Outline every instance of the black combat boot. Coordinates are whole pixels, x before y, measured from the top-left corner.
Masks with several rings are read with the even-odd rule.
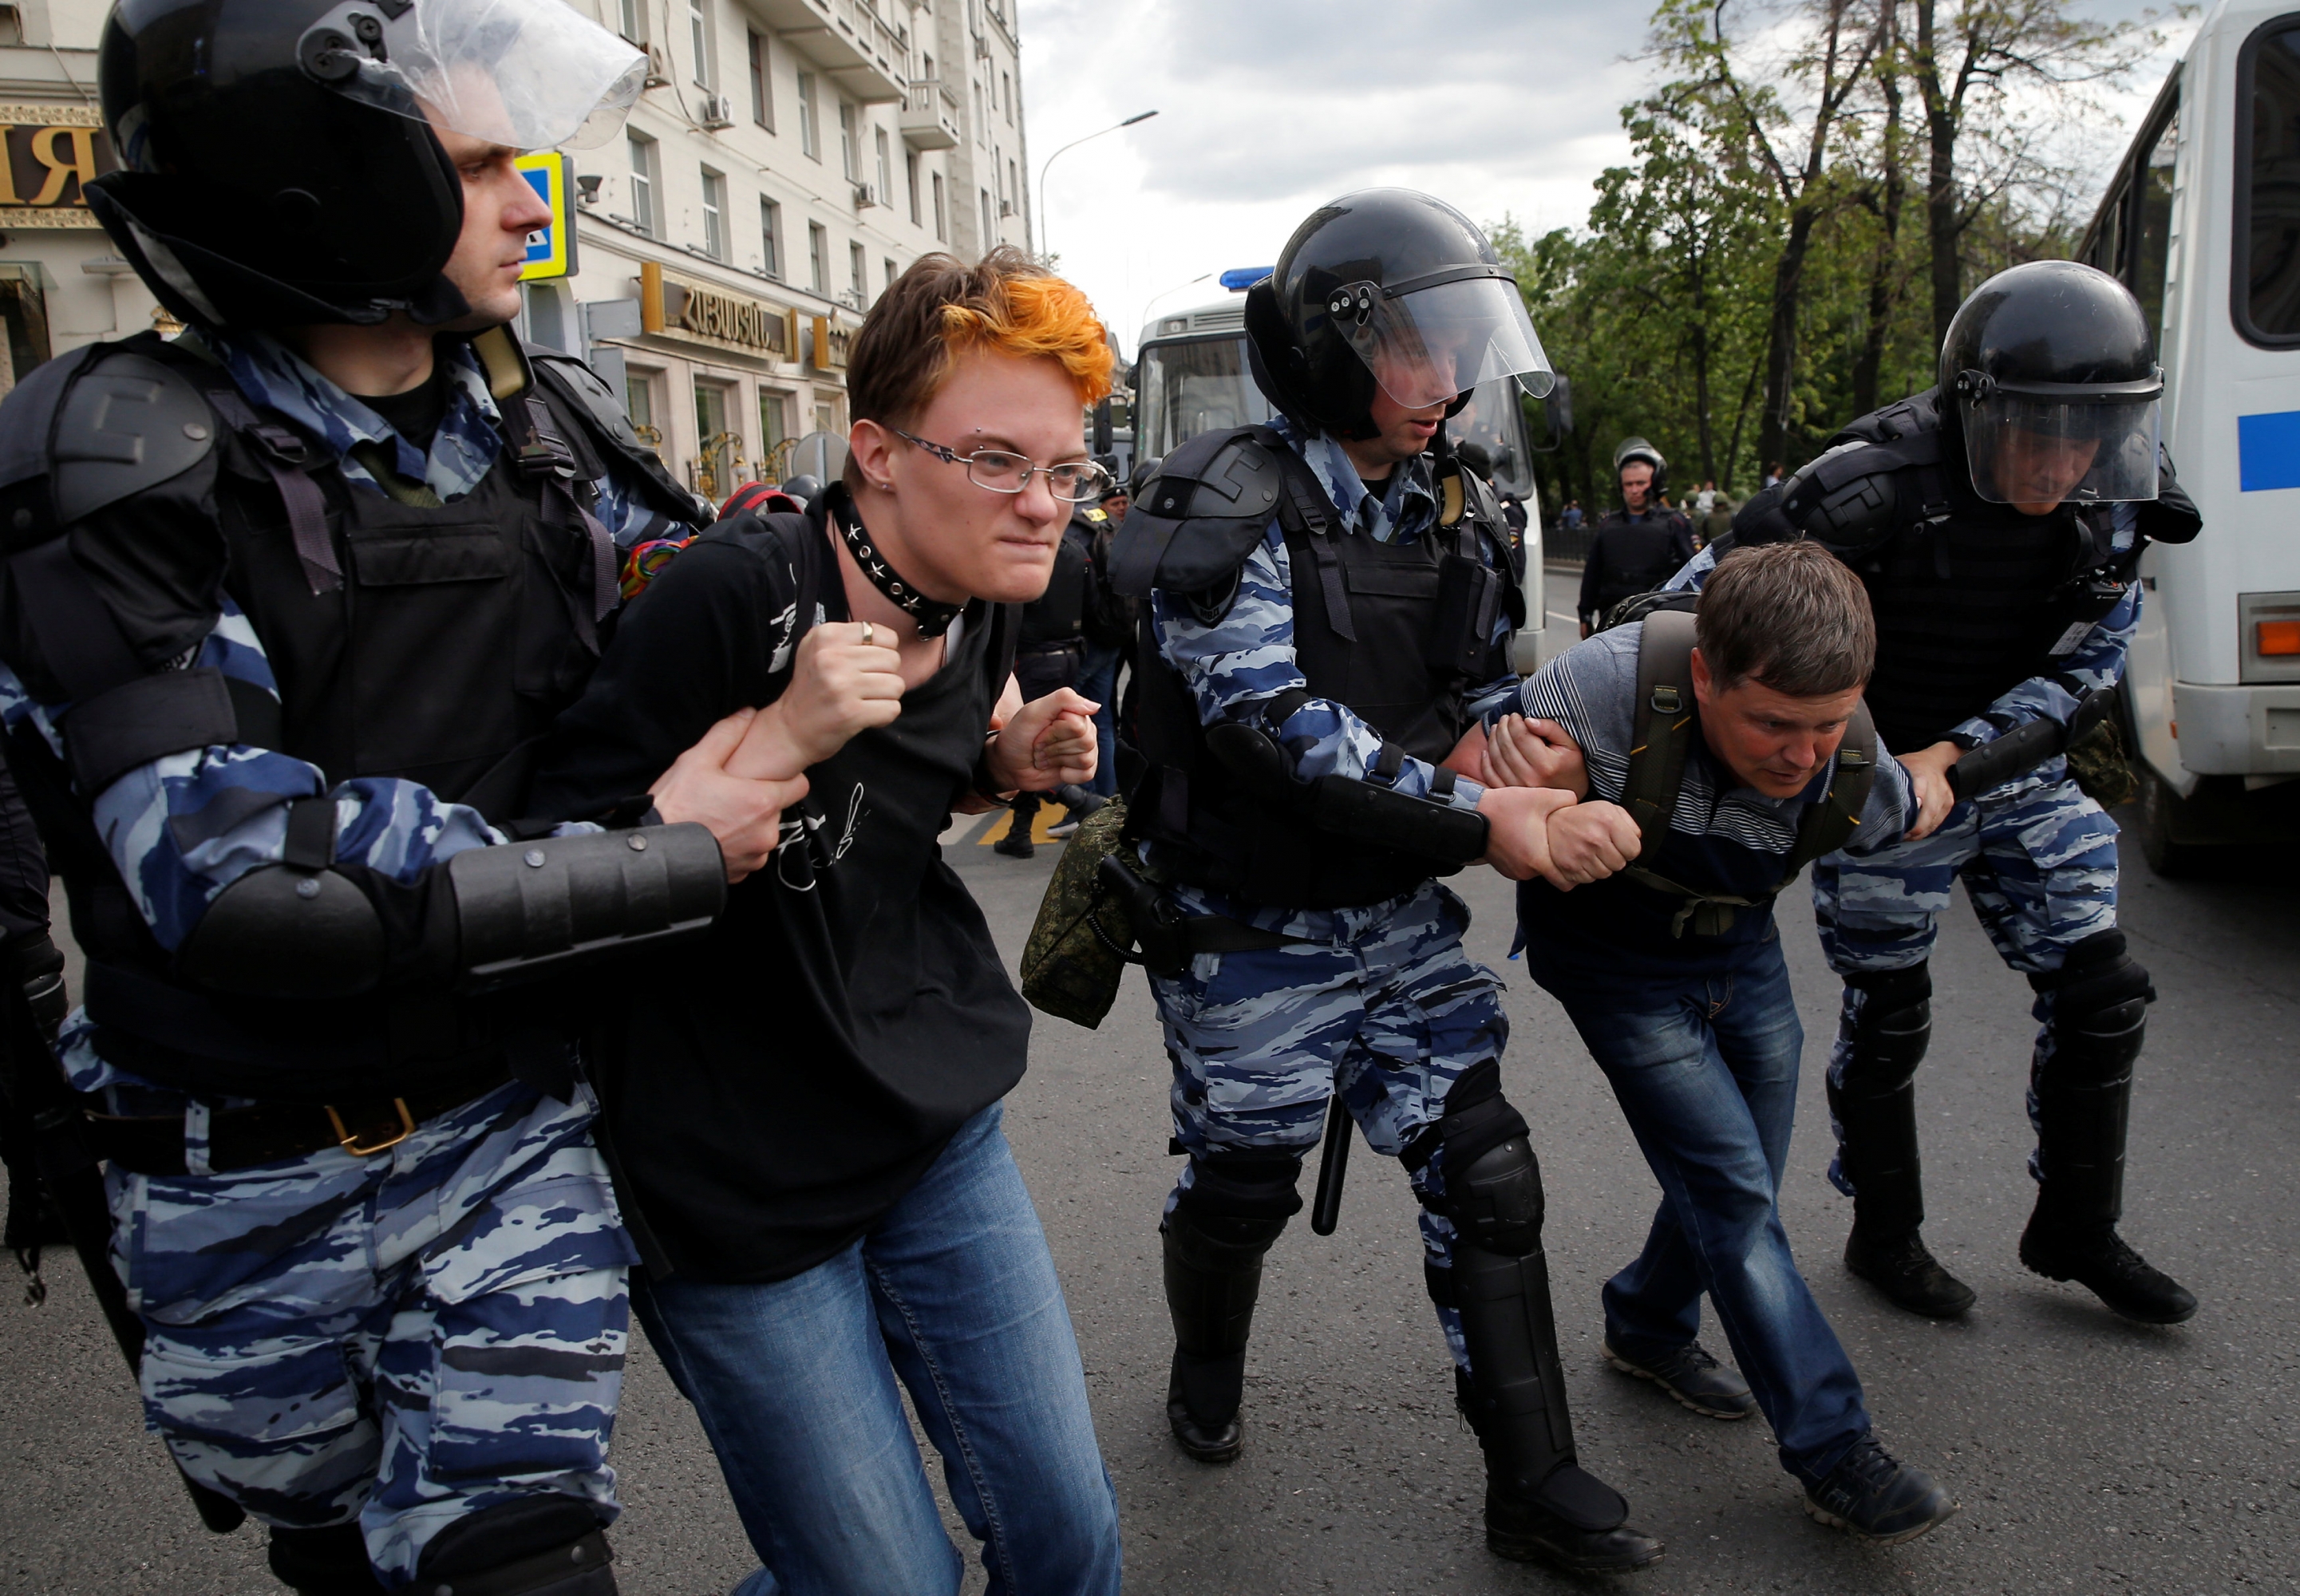
[[[1847,975],[1846,1012],[1839,1035],[1848,1050],[1844,1068],[1829,1085],[1828,1096],[1839,1136],[1839,1170],[1855,1192],[1855,1222],[1844,1254],[1848,1271],[1878,1287],[1896,1307],[1931,1317],[1956,1317],[1971,1308],[1976,1294],[1936,1261],[1919,1234],[1924,1213],[1912,1078],[1929,1042],[1929,967],[1921,963],[1907,969]]]
[[[2143,1047],[2146,1002],[2154,995],[2145,971],[2125,955],[2123,933],[2111,930],[2085,939],[2071,949],[2062,969],[2029,979],[2054,1001],[2044,1057],[2035,1078],[2041,1181],[2036,1207],[2020,1242],[2022,1264],[2047,1278],[2080,1283],[2121,1317],[2148,1324],[2180,1324],[2198,1310],[2195,1296],[2146,1262],[2118,1234],[2134,1063]]]
[[[1163,1280],[1176,1336],[1168,1400],[1169,1424],[1179,1444],[1193,1459],[1210,1464],[1229,1464],[1240,1451],[1243,1369],[1265,1256],[1301,1201],[1293,1188],[1299,1163],[1281,1159],[1221,1159],[1195,1165],[1193,1184],[1163,1225]]]

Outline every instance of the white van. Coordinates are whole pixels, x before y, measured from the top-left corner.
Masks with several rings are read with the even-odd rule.
[[[2137,295],[2152,324],[2166,379],[2164,438],[2204,526],[2193,544],[2149,547],[2141,567],[2146,594],[2125,678],[2128,730],[2141,785],[2139,835],[2151,864],[2167,874],[2195,863],[2202,850],[2234,843],[2289,842],[2299,827],[2300,715],[2300,4],[2222,0],[2206,15],[2185,59],[2171,73],[2102,201],[2077,257],[2121,278]]]
[[[1243,321],[1246,291],[1271,270],[1258,266],[1206,275],[1151,302],[1141,332],[1134,377],[1134,442],[1138,459],[1161,458],[1185,439],[1204,431],[1267,422],[1271,410],[1251,377]],[[1529,671],[1548,656],[1542,649],[1546,614],[1539,512],[1528,433],[1514,379],[1505,378],[1482,385],[1448,425],[1455,443],[1477,443],[1487,450],[1498,491],[1514,495],[1527,509],[1524,587],[1529,621],[1516,640],[1517,667]]]

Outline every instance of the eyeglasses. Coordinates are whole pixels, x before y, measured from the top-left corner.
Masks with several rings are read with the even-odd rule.
[[[1115,484],[1115,478],[1106,469],[1089,461],[1067,462],[1049,467],[1036,464],[1027,457],[1006,451],[984,450],[962,456],[948,447],[890,427],[887,429],[946,463],[964,463],[972,484],[1000,494],[1019,495],[1026,489],[1033,475],[1043,474],[1054,498],[1071,503],[1096,501]]]

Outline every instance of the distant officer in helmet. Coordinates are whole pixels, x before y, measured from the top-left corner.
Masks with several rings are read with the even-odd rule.
[[[1692,558],[1696,548],[1689,522],[1682,513],[1662,504],[1667,466],[1660,452],[1641,436],[1625,438],[1615,451],[1613,461],[1621,506],[1596,523],[1585,564],[1578,607],[1584,638],[1603,624],[1604,617],[1621,600],[1657,588]]]
[[[2117,279],[2073,262],[2033,262],[1991,277],[1961,307],[1943,344],[1937,387],[1849,424],[1822,455],[1743,507],[1724,545],[1803,537],[1822,542],[1867,584],[1879,631],[1879,661],[1866,696],[1885,745],[1906,752],[1922,812],[1905,842],[1859,859],[1839,854],[1815,865],[1814,894],[1823,947],[1846,985],[1828,1087],[1840,1145],[1831,1178],[1855,1200],[1846,1266],[1906,1309],[1943,1318],[1963,1313],[1975,1298],[1925,1246],[1913,1078],[1930,1033],[1929,954],[1959,878],[2003,960],[2029,979],[2039,1027],[2027,1090],[2038,1196],[2018,1249],[2023,1264],[2046,1278],[2080,1282],[2128,1319],[2177,1324],[2196,1312],[2195,1296],[2145,1261],[2120,1235],[2127,1123],[2152,985],[2116,926],[2116,826],[2071,776],[2062,751],[2107,712],[2144,601],[2136,569],[2148,542],[2190,542],[2202,525],[2158,440],[2162,378],[2142,308]],[[1726,547],[1712,544],[1672,585],[1697,586]]]
[[[1148,599],[1138,719],[1148,770],[1131,794],[1135,908],[1171,1056],[1175,1144],[1189,1155],[1162,1221],[1165,1287],[1176,1332],[1168,1417],[1179,1446],[1200,1461],[1226,1464],[1238,1453],[1244,1359],[1264,1255],[1302,1204],[1296,1183],[1335,1100],[1378,1153],[1403,1160],[1422,1206],[1427,1283],[1456,1365],[1456,1393],[1488,1460],[1488,1542],[1498,1554],[1579,1570],[1627,1570],[1661,1556],[1661,1543],[1628,1526],[1624,1500],[1577,1465],[1549,1307],[1539,1176],[1526,1122],[1502,1091],[1506,1022],[1498,979],[1463,952],[1466,906],[1435,878],[1484,861],[1516,878],[1551,873],[1547,827],[1567,795],[1529,787],[1487,790],[1445,766],[1485,709],[1512,702],[1511,637],[1524,614],[1512,540],[1488,487],[1456,459],[1445,424],[1482,381],[1515,377],[1542,393],[1551,378],[1516,287],[1478,229],[1451,205],[1408,190],[1371,190],[1338,198],[1304,222],[1245,306],[1254,376],[1280,420],[1189,439],[1140,485],[1111,560],[1117,588]]]
[[[296,1590],[334,1596],[384,1589],[604,1596],[615,1589],[602,1530],[617,1514],[606,1451],[627,1338],[626,1267],[635,1257],[592,1134],[579,1001],[554,978],[572,963],[707,927],[732,876],[762,863],[794,785],[738,780],[721,769],[743,729],[731,720],[601,826],[528,826],[527,773],[544,732],[588,680],[618,603],[619,544],[689,535],[709,511],[668,479],[603,383],[576,362],[526,353],[511,335],[526,234],[548,220],[512,157],[611,137],[645,78],[641,54],[556,0],[123,0],[106,22],[98,55],[103,110],[124,167],[88,186],[96,214],[186,334],[97,345],[42,366],[0,408],[0,705],[12,767],[69,885],[88,988],[57,1049],[108,1172],[121,1273],[142,1316],[145,1413],[184,1472],[268,1524],[271,1569]]]

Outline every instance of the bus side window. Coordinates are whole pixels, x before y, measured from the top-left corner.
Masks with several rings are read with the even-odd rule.
[[[2251,341],[2277,347],[2300,343],[2300,28],[2271,24],[2247,40],[2240,62],[2239,84],[2249,83],[2249,106],[2240,108],[2237,259],[2239,263],[2234,309],[2238,329]]]
[[[2146,316],[2152,344],[2160,349],[2171,238],[2172,205],[2179,121],[2177,103],[2146,145],[2147,152],[2135,179],[2135,226],[2137,246],[2131,287]]]

